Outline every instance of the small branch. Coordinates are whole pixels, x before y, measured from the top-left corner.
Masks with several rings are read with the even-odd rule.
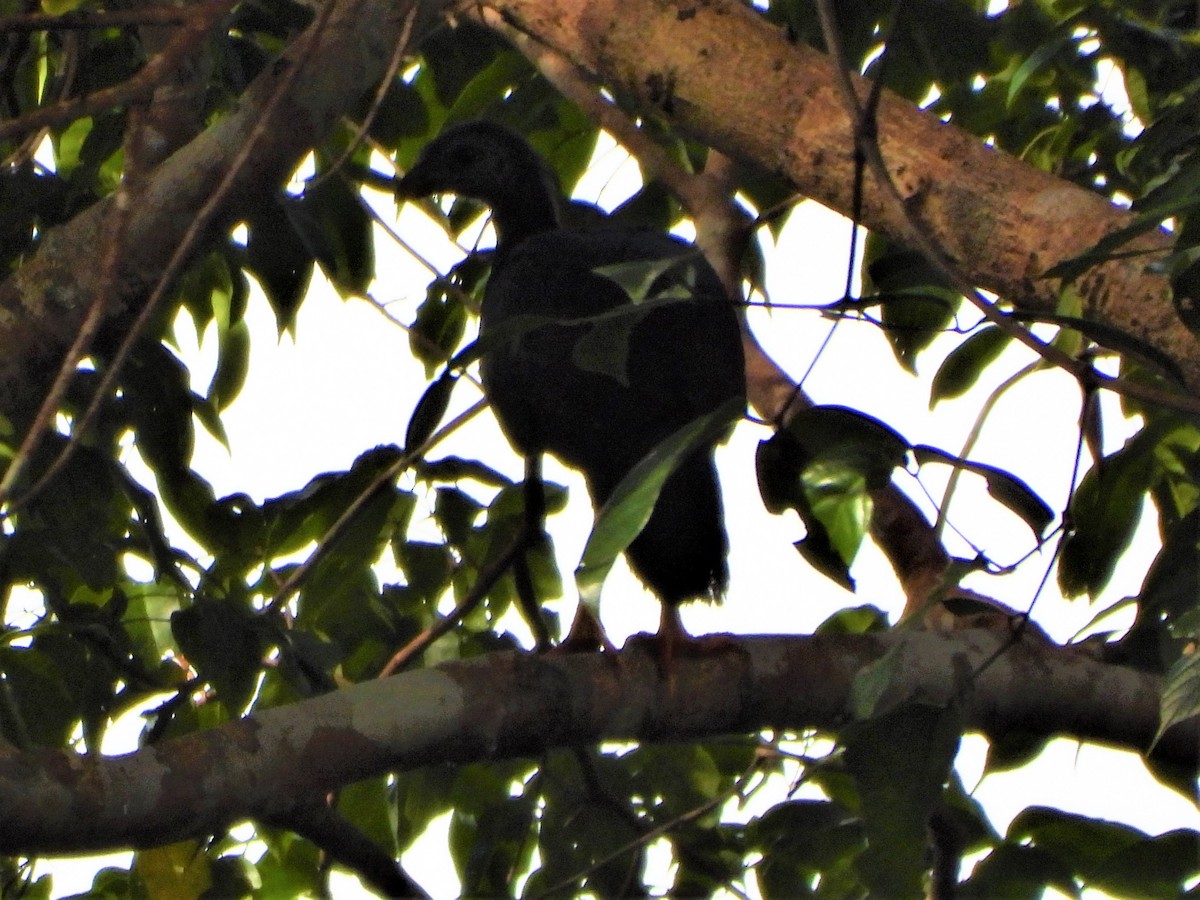
[[[323,558],[375,493],[383,486],[396,478],[426,452],[480,413],[487,405],[486,401],[480,400],[430,437],[421,447],[405,451],[399,460],[382,472],[355,498],[322,536],[312,554],[290,574],[263,610],[267,613],[275,613],[280,611],[302,585],[318,562]]]
[[[312,842],[333,860],[354,872],[383,896],[391,898],[428,898],[429,894],[411,878],[398,862],[340,814],[323,799],[314,799],[307,802],[301,802],[286,813],[271,817],[268,823],[287,829]]]
[[[32,111],[16,119],[0,123],[0,140],[10,139],[22,133],[88,116],[93,116],[105,111],[143,100],[153,92],[161,80],[170,75],[177,59],[233,7],[235,0],[206,0],[189,10],[187,27],[174,36],[163,53],[157,55],[133,76],[120,84],[97,91],[91,94]]]
[[[1032,350],[1048,363],[1064,370],[1086,388],[1102,388],[1130,398],[1192,415],[1200,415],[1200,399],[1182,394],[1165,391],[1128,379],[1105,375],[1086,362],[1068,355],[1051,344],[1042,340],[982,296],[974,284],[949,263],[945,255],[917,218],[892,177],[883,158],[873,121],[874,109],[871,104],[864,108],[859,102],[838,37],[831,0],[818,0],[817,6],[827,47],[834,62],[835,82],[848,115],[855,124],[853,138],[880,187],[885,201],[905,228],[899,239],[920,251],[930,264],[989,321]]]
[[[342,167],[365,141],[369,130],[377,115],[397,73],[408,51],[409,42],[418,11],[418,5],[413,5],[406,16],[384,75],[377,88],[370,107],[360,123],[356,126],[353,136],[344,150],[328,169],[306,184],[306,189],[314,188]]]
[[[523,527],[505,549],[479,573],[468,595],[447,615],[421,633],[393,655],[381,670],[378,677],[385,678],[404,668],[410,661],[425,650],[438,639],[447,633],[479,605],[494,585],[514,563],[527,547],[528,540]]]
[[[0,17],[0,34],[26,32],[79,30],[150,25],[188,25],[197,18],[196,7],[171,6],[148,6],[137,9],[94,11],[76,10],[59,15],[32,13]]]

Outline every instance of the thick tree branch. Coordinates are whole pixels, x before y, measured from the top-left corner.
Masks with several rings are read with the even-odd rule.
[[[804,194],[848,215],[852,206],[854,126],[837,96],[830,60],[810,48],[789,43],[782,32],[735,0],[597,0],[496,0],[490,3],[516,28],[541,40],[598,80],[637,99],[641,106],[725,153],[783,175]],[[879,146],[894,181],[901,186],[908,206],[951,263],[977,283],[1030,310],[1055,310],[1060,285],[1042,274],[1055,264],[1089,250],[1102,236],[1131,223],[1131,217],[1104,198],[1027,165],[885,92],[878,114]],[[1168,281],[1145,267],[1171,247],[1166,236],[1152,233],[1131,245],[1150,253],[1146,257],[1114,261],[1091,270],[1079,284],[1087,314],[1157,347],[1177,364],[1190,388],[1200,391],[1200,342],[1174,314]],[[861,222],[869,228],[901,238],[910,226],[872,183],[867,185]],[[751,97],[741,87],[748,83],[756,85]]]
[[[396,769],[539,754],[549,749],[615,740],[689,740],[775,729],[835,729],[850,721],[855,674],[890,653],[895,679],[885,700],[960,704],[968,727],[989,734],[1065,735],[1145,751],[1157,730],[1160,678],[1025,637],[1008,647],[1009,636],[979,629],[960,633],[898,632],[877,635],[734,638],[727,652],[679,659],[671,684],[660,680],[655,656],[641,647],[616,653],[543,656],[510,652],[376,680],[118,757],[81,756],[57,750],[34,750],[0,756],[0,854],[62,853],[122,846],[151,846],[211,832],[246,817],[274,820],[287,815],[296,799]],[[1156,758],[1194,767],[1200,757],[1200,718],[1170,729],[1156,747]]]
[[[330,0],[336,4],[316,45],[308,48],[308,31],[284,55],[284,61],[303,60],[275,114],[287,127],[268,128],[252,160],[238,175],[224,216],[212,226],[215,232],[235,221],[283,179],[354,103],[382,77],[402,27],[414,5],[424,12],[429,5],[410,0]],[[77,332],[91,303],[92,276],[79,255],[101,244],[110,198],[43,236],[37,255],[0,286],[0,413],[22,426],[44,393],[49,379]],[[281,83],[292,76],[286,63],[267,67],[243,95],[237,109],[180,149],[148,176],[140,206],[129,218],[127,234],[128,249],[116,293],[108,304],[109,324],[124,322],[137,310],[167,265],[175,249],[249,137],[261,128],[261,118]],[[419,34],[428,21],[419,14],[414,33]]]

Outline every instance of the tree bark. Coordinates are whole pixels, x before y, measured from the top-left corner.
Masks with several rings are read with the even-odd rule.
[[[853,127],[835,93],[829,61],[816,51],[789,43],[780,31],[734,0],[498,0],[494,5],[509,22],[562,53],[598,80],[637,98],[643,107],[731,156],[783,175],[804,194],[845,213],[851,209]],[[879,135],[884,157],[915,214],[968,278],[1031,310],[1054,310],[1059,286],[1042,275],[1051,266],[1087,250],[1103,235],[1129,223],[1129,215],[1099,196],[1030,167],[886,93],[879,112]],[[330,21],[276,114],[288,127],[266,129],[262,143],[239,177],[220,224],[229,224],[256,201],[262,185],[275,185],[381,75],[404,19],[417,0],[336,0]],[[37,400],[91,305],[92,272],[80,257],[97,251],[110,204],[103,201],[68,223],[47,233],[36,256],[0,286],[0,412],[19,424]],[[150,175],[140,207],[129,217],[127,264],[108,318],[122,322],[154,283],[187,227],[256,126],[287,65],[271,67],[252,84],[236,110],[181,149]],[[1200,391],[1200,342],[1175,316],[1166,279],[1145,269],[1149,257],[1111,262],[1090,272],[1080,285],[1087,313],[1156,347],[1175,362],[1192,391]],[[905,227],[874,186],[868,183],[862,224],[888,234],[903,234]],[[448,3],[420,3],[417,37]],[[1165,253],[1171,244],[1163,235],[1149,235],[1138,245]]]
[[[808,47],[789,43],[783,32],[737,0],[493,0],[508,23],[550,46],[607,86],[636,99],[638,105],[721,152],[786,177],[799,192],[848,216],[852,212],[854,125],[838,97],[829,58]],[[1058,263],[1087,251],[1103,236],[1131,223],[1131,216],[1101,196],[1029,166],[885,91],[877,114],[878,138],[884,160],[908,207],[951,263],[973,282],[1028,310],[1051,312],[1057,308],[1060,285],[1043,274]],[[1168,280],[1146,268],[1170,249],[1169,238],[1156,232],[1133,243],[1148,255],[1109,262],[1090,271],[1078,285],[1087,315],[1128,333],[1172,358],[1192,392],[1200,391],[1200,342],[1175,314]],[[868,176],[861,224],[897,238],[907,233],[907,223]],[[867,81],[855,78],[860,97],[866,97]]]
[[[886,657],[891,680],[875,708],[879,712],[917,697],[925,705],[957,704],[966,728],[988,734],[1064,735],[1145,752],[1156,733],[1161,679],[1026,637],[1008,646],[1009,636],[984,629],[950,634],[911,631],[872,635],[735,638],[725,652],[680,658],[671,682],[661,681],[656,657],[642,645],[613,654],[546,655],[506,653],[424,669],[358,685],[118,757],[82,756],[59,750],[34,750],[0,756],[0,854],[48,854],[157,845],[210,833],[245,817],[279,820],[301,799],[392,770],[543,754],[546,750],[611,741],[695,740],[767,730],[834,729],[854,720],[856,675]],[[1169,730],[1154,748],[1156,759],[1194,767],[1200,757],[1200,719],[1193,718]]]
[[[255,151],[239,171],[212,233],[237,221],[279,185],[340,118],[381,78],[406,18],[415,6],[426,11],[429,5],[412,0],[330,0],[336,4],[319,36],[306,48],[315,25],[254,81],[233,111],[184,146],[147,175],[138,207],[128,216],[122,268],[116,294],[106,305],[108,325],[118,328],[142,307],[180,242],[247,142],[257,140]],[[86,262],[104,246],[106,223],[114,208],[111,196],[43,236],[36,255],[0,285],[0,412],[21,428],[41,399],[94,300],[95,272]],[[263,119],[281,85],[291,77],[290,85],[267,123]],[[423,17],[412,31],[429,26]]]

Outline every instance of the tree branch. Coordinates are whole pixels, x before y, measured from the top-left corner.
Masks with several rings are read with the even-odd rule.
[[[409,0],[330,0],[335,4],[321,37],[293,76],[289,66],[268,66],[243,95],[236,108],[149,173],[140,205],[129,217],[127,236],[129,249],[107,315],[107,326],[119,328],[144,304],[147,291],[165,271],[175,249],[251,135],[261,129],[261,119],[283,79],[294,79],[276,112],[287,128],[270,128],[233,185],[225,208],[208,232],[213,235],[237,220],[288,174],[311,147],[320,142],[341,117],[383,74],[405,21],[414,4],[419,11],[413,34],[419,36],[429,24],[430,4]],[[92,280],[80,252],[101,245],[111,197],[43,236],[36,256],[0,285],[0,414],[23,429],[48,386],[49,380],[76,334],[91,303]],[[283,55],[293,63],[309,44],[311,34],[307,29]]]
[[[784,176],[804,194],[847,215],[852,209],[854,126],[836,93],[833,64],[817,50],[789,43],[783,32],[735,0],[649,2],[550,0],[492,0],[506,22],[557,50],[594,78],[636,99],[640,106],[726,154]],[[1043,276],[1052,266],[1089,250],[1101,237],[1131,223],[1132,217],[1099,195],[1030,167],[885,91],[877,115],[879,145],[909,209],[951,262],[980,285],[1029,310],[1054,311],[1061,285]],[[1113,260],[1089,271],[1077,285],[1087,314],[1160,349],[1175,362],[1190,389],[1200,392],[1200,342],[1175,315],[1168,280],[1135,260]],[[909,223],[887,202],[877,184],[865,185],[862,225],[900,239],[908,233]],[[1128,245],[1157,259],[1171,249],[1167,235],[1153,232]],[[868,82],[855,77],[856,90],[865,96]],[[743,83],[756,84],[753,98],[740,89]]]
[[[43,748],[0,756],[0,854],[53,854],[126,846],[150,846],[210,833],[244,817],[277,820],[288,813],[295,797],[312,796],[383,772],[438,763],[503,759],[610,740],[691,740],[770,729],[836,729],[852,720],[852,688],[858,671],[887,655],[896,678],[883,702],[959,703],[969,728],[991,734],[1064,735],[1145,752],[1157,729],[1161,678],[1027,638],[977,629],[951,634],[915,631],[868,635],[734,638],[726,652],[680,658],[670,685],[660,679],[654,654],[636,645],[619,653],[550,655],[502,653],[376,680],[111,759]],[[1171,728],[1155,747],[1154,758],[1194,768],[1200,760],[1200,717]]]

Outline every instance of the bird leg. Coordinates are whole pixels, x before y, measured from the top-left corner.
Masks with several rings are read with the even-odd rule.
[[[569,653],[603,651],[616,653],[616,649],[607,636],[601,624],[591,610],[581,602],[578,606],[571,626],[567,635],[560,643],[557,650]]]
[[[688,633],[682,622],[678,605],[664,601],[661,605],[660,625],[657,634],[636,636],[638,641],[650,643],[650,651],[657,660],[660,676],[667,683],[673,682],[676,660],[682,656],[695,657],[726,652],[730,650],[741,650],[736,640],[731,634],[710,634],[697,637]]]
[[[533,454],[526,457],[526,468],[523,486],[524,512],[521,530],[521,540],[524,546],[516,555],[513,564],[513,577],[517,595],[517,601],[522,614],[533,633],[538,651],[545,651],[551,647],[550,636],[534,586],[526,552],[545,537],[545,501],[543,484],[541,476],[541,454]]]

